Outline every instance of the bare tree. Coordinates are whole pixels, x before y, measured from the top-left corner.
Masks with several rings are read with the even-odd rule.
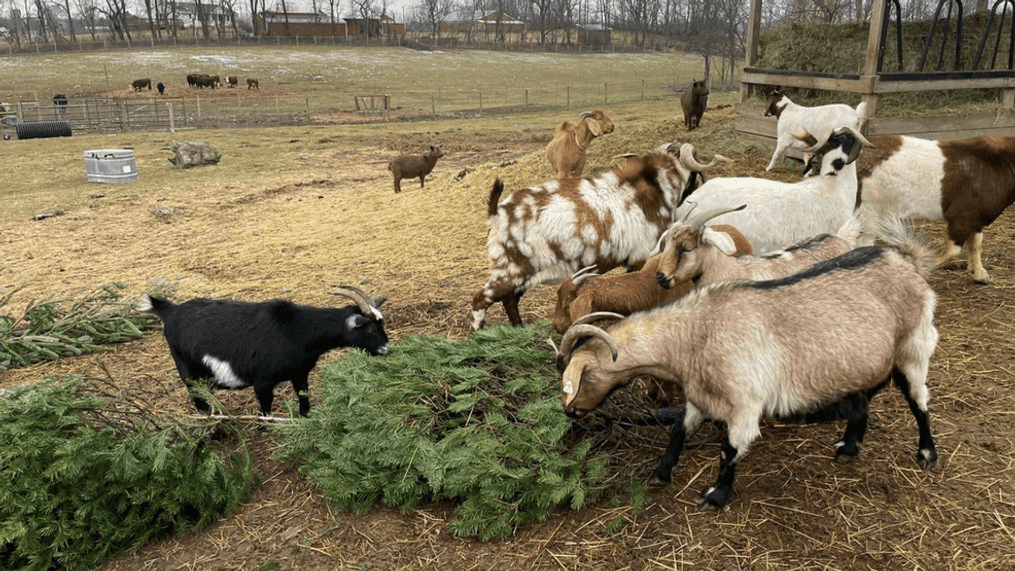
[[[543,46],[546,42],[546,38],[552,22],[552,14],[553,0],[529,0],[530,7],[537,22],[538,30],[540,35],[539,44]]]
[[[419,18],[425,23],[429,30],[435,46],[440,38],[440,32],[441,24],[444,23],[452,12],[454,7],[451,0],[422,0],[417,8]]]

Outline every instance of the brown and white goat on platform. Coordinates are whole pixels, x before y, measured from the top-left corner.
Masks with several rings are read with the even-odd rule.
[[[559,178],[582,178],[586,160],[586,152],[593,139],[600,136],[614,131],[614,125],[611,119],[600,110],[582,112],[579,116],[579,122],[576,124],[566,120],[556,127],[553,137],[546,149],[546,156],[549,163]]]
[[[686,400],[686,415],[674,425],[669,446],[652,476],[667,482],[688,437],[707,419],[723,421],[729,429],[721,448],[719,474],[715,484],[704,491],[700,500],[702,508],[723,507],[731,497],[736,467],[760,432],[760,420],[767,416],[783,416],[815,411],[842,399],[854,401],[842,440],[836,444],[836,459],[856,457],[867,427],[868,396],[890,380],[897,385],[907,402],[919,428],[918,463],[925,470],[935,465],[937,454],[929,423],[927,373],[939,335],[932,321],[937,298],[926,280],[933,268],[932,254],[922,246],[908,241],[899,247],[881,245],[858,248],[779,280],[726,282],[699,289],[680,300],[623,318],[605,330],[588,324],[576,324],[564,335],[557,358],[564,412],[578,418],[597,408],[614,389],[643,374],[682,387]]]
[[[517,305],[524,292],[539,283],[556,284],[583,267],[594,265],[601,274],[621,265],[637,271],[644,264],[664,231],[673,221],[673,213],[693,171],[703,172],[730,160],[717,154],[707,166],[693,159],[693,147],[688,143],[682,151],[676,144],[665,144],[639,157],[628,159],[593,179],[560,179],[518,191],[502,201],[503,182],[495,181],[488,200],[488,250],[491,268],[490,279],[473,297],[473,330],[484,327],[487,308],[494,303],[502,302],[512,325],[523,325]]]
[[[1000,216],[1015,200],[1015,137],[979,137],[950,141],[938,141],[895,135],[870,138],[876,149],[868,151],[857,161],[860,207],[869,223],[885,217],[904,217],[946,221],[950,243],[948,249],[938,257],[939,264],[947,262],[965,249],[968,260],[968,269],[977,283],[988,283],[991,279],[981,260],[982,230]]]

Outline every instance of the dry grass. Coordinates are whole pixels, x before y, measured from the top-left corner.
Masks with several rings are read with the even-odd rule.
[[[407,514],[384,508],[362,515],[333,512],[317,490],[300,478],[295,467],[272,460],[274,437],[251,432],[262,480],[247,505],[198,535],[169,538],[101,566],[107,571],[157,569],[341,569],[850,569],[1009,570],[1015,549],[1015,441],[1011,428],[1015,406],[1015,306],[1015,216],[1009,212],[986,231],[984,259],[996,281],[991,286],[975,286],[959,266],[940,270],[932,283],[940,298],[937,320],[942,337],[931,367],[932,417],[941,460],[933,472],[921,472],[915,464],[916,428],[902,398],[890,390],[873,403],[872,424],[859,461],[839,466],[830,460],[841,425],[798,426],[770,421],[739,470],[736,491],[728,511],[699,513],[695,497],[714,478],[720,433],[709,427],[693,438],[669,486],[650,491],[650,504],[640,513],[608,502],[580,512],[559,509],[547,522],[520,529],[509,542],[489,543],[449,536],[445,523],[452,506],[434,503]],[[16,143],[19,176],[34,177],[37,192],[13,202],[0,223],[0,290],[26,282],[25,298],[54,295],[115,280],[128,281],[130,296],[164,282],[180,298],[211,296],[260,299],[282,296],[304,303],[328,304],[330,286],[349,282],[388,298],[386,315],[393,338],[421,332],[458,337],[468,335],[470,297],[486,279],[484,202],[494,177],[504,178],[510,190],[549,178],[542,152],[551,126],[565,117],[561,114],[488,117],[480,130],[465,121],[191,132],[187,138],[217,143],[225,156],[221,165],[177,172],[166,163],[169,136],[157,133]],[[717,151],[736,159],[721,174],[761,174],[769,153],[734,139],[731,107],[709,111],[699,131],[685,132],[674,100],[606,108],[618,130],[593,144],[589,170],[604,168],[615,153],[641,151],[666,141],[693,141],[708,156]],[[191,413],[161,336],[154,332],[141,341],[115,346],[100,354],[0,373],[0,386],[62,373],[105,375],[104,366],[124,390],[154,393],[167,411]],[[646,481],[668,437],[665,428],[637,428],[610,432],[603,448],[618,461],[614,481]],[[138,152],[139,182],[108,186],[85,183],[80,150],[129,143]],[[384,165],[395,153],[439,142],[445,151],[424,190],[407,183],[396,197]],[[531,323],[549,319],[555,290],[543,286],[522,300],[522,318]],[[233,413],[257,412],[252,392],[218,393]],[[941,225],[926,223],[919,232],[940,243]],[[63,214],[40,221],[29,220],[38,209],[61,209]],[[775,173],[787,180],[798,176],[788,160]],[[616,534],[605,530],[618,516],[627,522]],[[506,321],[499,307],[490,313],[492,322]],[[280,388],[278,401],[294,399]]]

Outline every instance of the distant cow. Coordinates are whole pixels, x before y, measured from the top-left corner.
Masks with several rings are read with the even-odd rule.
[[[196,80],[200,75],[201,74],[188,74],[186,78],[189,87],[197,87]]]
[[[160,95],[164,95],[165,86],[162,82],[158,82],[160,83],[157,83],[156,87]]]
[[[692,85],[690,89],[684,92],[681,98],[681,102],[684,118],[685,125],[689,130],[693,130],[700,125],[701,119],[707,107],[708,101],[709,90],[706,79],[701,81],[692,81]]]
[[[219,76],[211,76],[206,74],[202,74],[195,77],[194,80],[197,87],[202,89],[205,87],[209,87],[213,89],[220,84],[219,80]]]
[[[259,91],[259,83],[257,79],[253,78],[248,78],[247,77],[246,82],[248,86],[248,90],[253,88],[254,89],[258,89]]]
[[[135,80],[131,84],[132,89],[136,92],[140,92],[143,88],[147,87],[148,91],[152,89],[152,82],[150,78],[144,78]]]
[[[233,88],[237,87],[238,83],[238,77],[236,76],[231,76],[233,75],[227,77],[227,85],[229,88]]]
[[[68,102],[66,95],[61,93],[53,95],[53,102],[60,115],[62,115],[65,113]]]

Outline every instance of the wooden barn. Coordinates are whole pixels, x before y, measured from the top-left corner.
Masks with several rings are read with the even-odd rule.
[[[258,15],[258,23],[263,34],[269,36],[328,37],[348,38],[367,37],[377,37],[404,34],[404,24],[395,22],[393,18],[386,16],[366,19],[351,16],[337,17],[333,23],[329,15],[323,12],[311,13],[303,13],[266,11]]]
[[[970,54],[961,59],[962,37],[962,6],[958,0],[939,0],[935,17],[924,40],[924,59],[903,65],[901,17],[898,3],[891,0],[873,0],[868,36],[862,73],[856,74],[764,68],[757,67],[762,5],[762,0],[751,0],[748,24],[746,63],[740,79],[742,96],[735,122],[737,133],[775,148],[776,119],[763,117],[762,105],[752,95],[757,91],[774,87],[822,90],[859,95],[867,104],[868,120],[864,130],[867,135],[902,134],[934,139],[956,139],[980,135],[1015,136],[1015,69],[1009,52],[1006,66],[991,67],[981,63],[979,52],[970,66],[964,63],[973,59]],[[961,115],[905,117],[878,117],[878,99],[882,95],[910,92],[940,92],[943,99],[952,90],[979,90],[1000,89],[1003,94],[1001,107],[996,111]],[[996,52],[995,42],[1008,47],[1010,39],[1000,36],[1004,18],[989,13],[982,38],[976,37],[981,53],[986,43]],[[958,22],[951,22],[953,3],[957,6]],[[929,50],[932,62],[926,62]]]

